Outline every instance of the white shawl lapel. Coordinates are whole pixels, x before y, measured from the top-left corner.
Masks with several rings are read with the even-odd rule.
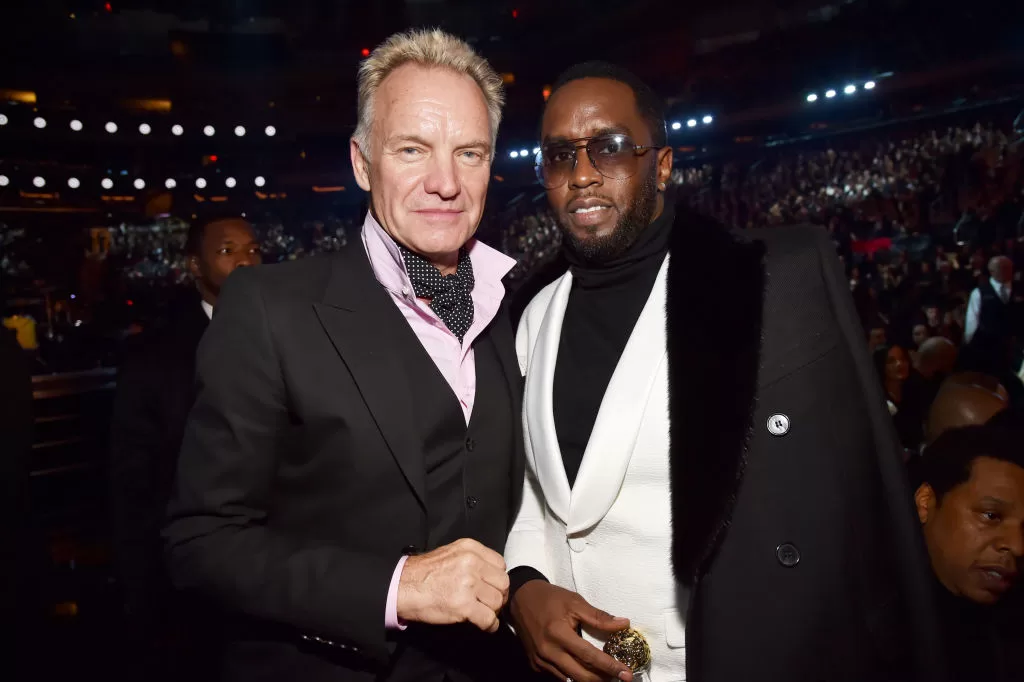
[[[571,490],[566,476],[553,419],[553,382],[563,319],[572,283],[571,272],[562,276],[548,305],[527,374],[525,393],[527,427],[537,475],[549,508],[567,527],[567,534],[577,533],[593,526],[602,519],[614,503],[625,476],[647,403],[659,369],[666,360],[665,306],[668,260],[667,256],[660,269],[649,297],[639,317],[606,389],[575,485]]]

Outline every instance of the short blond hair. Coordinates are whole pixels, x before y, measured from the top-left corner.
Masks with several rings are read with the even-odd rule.
[[[476,53],[468,43],[439,29],[424,29],[393,34],[375,49],[360,66],[358,80],[357,126],[353,136],[364,156],[369,157],[369,140],[372,127],[376,92],[385,78],[397,68],[410,63],[429,68],[439,68],[470,76],[481,89],[489,112],[492,149],[495,144],[504,100],[503,80],[485,59]]]

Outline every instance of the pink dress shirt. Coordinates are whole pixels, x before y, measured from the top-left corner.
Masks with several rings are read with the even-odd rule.
[[[404,261],[396,243],[369,212],[363,224],[362,240],[373,271],[377,279],[388,292],[459,401],[468,426],[473,407],[476,389],[476,378],[473,342],[490,323],[497,313],[505,293],[502,280],[515,264],[514,260],[473,239],[467,245],[474,275],[474,287],[471,294],[474,305],[474,320],[461,343],[426,303],[416,298]],[[395,568],[387,597],[384,627],[391,629],[404,629],[397,616],[397,596],[400,579],[407,557],[402,557]]]

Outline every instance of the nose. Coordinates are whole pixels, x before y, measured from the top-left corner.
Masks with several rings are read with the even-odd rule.
[[[235,263],[235,268],[241,267],[245,267],[253,265],[255,260],[253,254],[246,252],[244,252],[237,257]]]
[[[569,186],[576,189],[585,188],[590,186],[603,184],[603,177],[597,170],[590,158],[585,147],[579,147],[576,151],[576,156],[573,169],[569,181]]]
[[[1003,551],[1008,551],[1019,560],[1024,556],[1024,527],[1019,524],[1010,527],[1002,538],[1002,547]]]
[[[452,158],[438,155],[432,160],[431,167],[424,181],[424,190],[429,194],[434,194],[444,200],[454,199],[460,193],[461,185],[456,166]]]

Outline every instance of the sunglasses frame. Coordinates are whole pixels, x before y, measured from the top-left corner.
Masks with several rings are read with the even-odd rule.
[[[579,150],[584,148],[591,167],[603,177],[612,180],[626,179],[633,176],[614,177],[609,176],[602,172],[594,160],[593,156],[590,152],[590,145],[593,141],[619,137],[631,142],[633,141],[631,137],[623,133],[610,133],[601,135],[571,139],[556,144],[570,145],[573,149],[573,157],[572,166],[564,182],[568,182],[569,177],[574,173],[579,159]],[[544,181],[543,174],[544,165],[541,161],[544,153],[544,146],[542,146],[535,159],[535,173],[540,184],[547,189],[554,189],[562,184],[549,185]],[[644,156],[648,151],[655,150],[659,151],[667,146],[641,145],[631,145],[634,157]]]

